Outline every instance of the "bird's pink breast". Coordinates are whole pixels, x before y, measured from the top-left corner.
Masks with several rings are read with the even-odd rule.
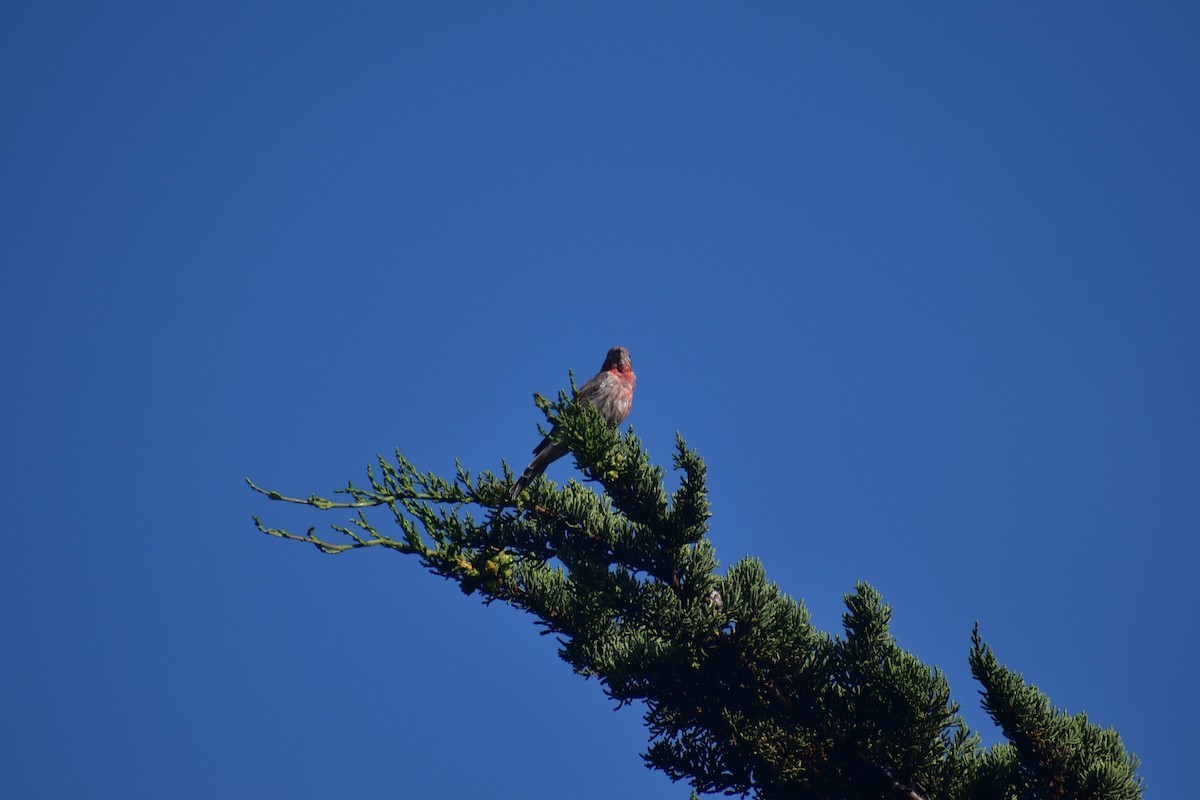
[[[590,399],[590,403],[607,419],[614,424],[621,424],[630,412],[634,385],[634,377],[632,371],[623,373],[618,370],[611,370],[607,373],[613,378],[603,382],[594,396]]]

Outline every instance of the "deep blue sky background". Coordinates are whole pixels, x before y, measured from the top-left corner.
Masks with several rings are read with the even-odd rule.
[[[629,346],[640,381],[631,421],[655,458],[667,464],[677,429],[709,461],[714,540],[724,565],[750,554],[829,631],[839,629],[842,594],[867,579],[892,603],[899,642],[947,673],[969,721],[994,742],[965,663],[971,625],[1059,706],[1117,728],[1143,764],[1151,798],[1194,793],[1196,539],[1200,526],[1200,111],[1200,13],[1194,3],[928,5],[438,3],[39,3],[7,4],[0,14],[0,124],[6,546],[0,564],[6,698],[0,724],[0,794],[9,797],[687,797],[687,789],[641,767],[645,734],[637,708],[614,713],[597,685],[575,678],[525,616],[467,598],[408,559],[373,551],[333,557],[257,534],[249,515],[292,528],[343,521],[269,503],[244,487],[244,475],[290,494],[328,493],[398,446],[424,470],[525,464],[541,418],[529,398],[593,373],[611,344]],[[574,473],[567,459],[549,471],[560,482]]]

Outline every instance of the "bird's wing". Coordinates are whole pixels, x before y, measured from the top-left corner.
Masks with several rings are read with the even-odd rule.
[[[617,380],[613,374],[605,371],[595,375],[587,381],[578,389],[575,402],[583,404],[591,405],[593,398],[603,393],[604,389]],[[557,426],[551,430],[550,435],[543,439],[532,451],[535,456],[550,446],[553,434]]]
[[[592,400],[596,395],[600,394],[612,384],[619,380],[610,372],[604,371],[597,374],[584,383],[578,391],[576,398],[576,402],[590,404]]]

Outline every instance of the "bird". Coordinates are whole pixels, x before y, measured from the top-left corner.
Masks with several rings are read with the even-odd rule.
[[[593,407],[608,421],[615,426],[620,425],[630,413],[636,380],[628,349],[619,346],[609,349],[600,371],[581,386],[576,395],[575,403]],[[557,426],[533,449],[534,458],[512,487],[510,498],[514,501],[529,484],[544,472],[551,463],[568,453],[566,445],[553,443],[553,436]]]

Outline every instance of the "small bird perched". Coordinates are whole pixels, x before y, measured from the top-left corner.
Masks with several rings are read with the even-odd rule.
[[[633,371],[628,350],[623,347],[614,347],[609,350],[600,372],[585,382],[576,395],[575,403],[593,406],[607,420],[615,426],[623,422],[630,412],[636,377]],[[550,435],[543,439],[533,451],[534,458],[513,486],[510,497],[514,501],[529,484],[544,472],[551,463],[568,453],[566,445],[552,443],[553,429]]]

